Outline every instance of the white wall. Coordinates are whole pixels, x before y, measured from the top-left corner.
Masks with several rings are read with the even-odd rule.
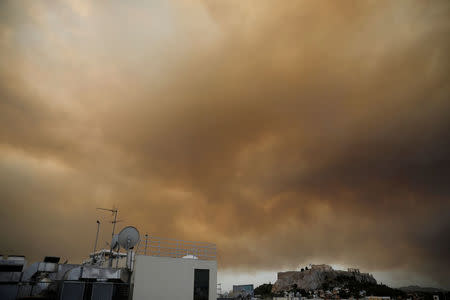
[[[194,269],[210,269],[209,288],[209,300],[216,300],[217,262],[205,260],[176,258],[150,256],[136,255],[134,271],[132,276],[133,292],[133,300],[175,300],[193,300],[194,278]]]

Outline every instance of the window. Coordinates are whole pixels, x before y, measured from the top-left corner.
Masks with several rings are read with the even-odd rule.
[[[209,269],[194,269],[194,300],[209,300]]]

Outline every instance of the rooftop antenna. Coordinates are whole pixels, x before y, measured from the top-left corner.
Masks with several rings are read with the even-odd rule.
[[[220,296],[222,296],[222,284],[221,283],[217,283],[217,294]]]
[[[96,249],[98,240],[99,230],[100,226],[100,222],[99,220],[95,221],[97,222],[97,229],[95,242],[94,246],[93,255],[95,256]]]
[[[114,219],[111,223],[113,224],[112,233],[112,239],[114,238],[115,230],[115,226],[117,222],[117,218],[118,210],[115,208],[110,209],[104,208],[97,208],[98,210],[109,211],[114,215]],[[113,245],[111,242],[110,252],[109,263],[109,267],[112,267],[112,257]]]
[[[148,241],[148,235],[146,232],[145,237],[145,246],[144,255],[147,255],[147,251]]]

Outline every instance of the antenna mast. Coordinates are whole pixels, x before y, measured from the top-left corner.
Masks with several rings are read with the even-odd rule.
[[[93,256],[94,258],[96,250],[98,238],[100,225],[100,222],[101,221],[97,220],[97,230],[95,242],[94,247]]]
[[[117,218],[118,210],[114,208],[113,209],[101,208],[96,208],[99,210],[109,211],[113,213],[114,215],[114,221],[112,221],[113,226],[112,231],[112,239],[114,238],[115,230],[115,226],[117,222]],[[110,267],[112,267],[112,259],[113,243],[111,243],[110,248],[109,266]]]

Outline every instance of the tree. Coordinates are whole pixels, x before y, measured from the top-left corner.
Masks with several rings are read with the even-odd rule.
[[[260,295],[264,297],[265,296],[272,296],[272,284],[268,283],[270,284],[263,284],[259,286],[254,289],[254,294],[256,295]]]

